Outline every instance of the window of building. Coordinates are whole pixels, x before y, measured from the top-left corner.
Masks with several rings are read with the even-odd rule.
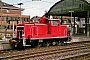
[[[11,20],[11,17],[9,15],[8,20]]]
[[[27,22],[29,20],[27,17]]]
[[[14,29],[16,29],[16,26],[14,26]]]
[[[1,24],[0,27],[1,29]]]
[[[7,17],[5,16],[2,18],[5,20],[7,20]]]
[[[2,29],[5,29],[5,25],[2,25]]]
[[[24,20],[25,22],[25,17]]]
[[[11,24],[10,29],[12,29],[12,25]]]
[[[16,17],[13,17],[13,20],[16,20]]]
[[[8,24],[7,29],[9,29],[9,25]]]
[[[17,20],[20,20],[19,16],[18,18],[17,16]]]
[[[11,25],[8,25],[7,29],[11,29]]]
[[[22,19],[23,22],[24,20],[24,18],[20,18]]]
[[[25,21],[28,21],[28,18],[24,18]]]

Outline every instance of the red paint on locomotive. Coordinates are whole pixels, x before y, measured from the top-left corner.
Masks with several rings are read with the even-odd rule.
[[[29,46],[36,44],[36,45],[43,42],[43,43],[47,44],[48,43],[58,42],[57,43],[61,42],[61,43],[65,41],[68,41],[68,36],[67,32],[68,34],[67,26],[66,25],[62,25],[60,24],[60,20],[58,19],[48,19],[44,16],[42,16],[39,23],[33,23],[35,22],[31,23],[24,23],[24,22],[20,24],[17,25],[17,37],[16,38],[18,43],[16,44],[19,46],[26,46],[31,45]],[[15,41],[14,45],[16,43]]]
[[[58,19],[48,19],[48,22],[46,22],[46,17],[44,16],[40,19],[41,23],[26,23],[18,24],[17,27],[17,38],[22,38],[22,35],[24,35],[23,39],[24,38],[28,38],[32,39],[37,38],[37,39],[41,38],[45,39],[46,38],[59,37],[66,37],[67,35],[67,26],[65,25],[60,25],[60,23]]]

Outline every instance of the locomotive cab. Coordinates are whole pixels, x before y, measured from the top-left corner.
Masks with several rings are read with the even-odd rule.
[[[17,37],[20,38],[18,39],[23,38],[24,32],[24,26],[17,26]]]
[[[52,26],[56,26],[60,25],[60,20],[58,19],[49,19],[50,23]]]

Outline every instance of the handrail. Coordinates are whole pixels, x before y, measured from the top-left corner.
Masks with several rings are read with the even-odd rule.
[[[33,36],[35,34],[35,32],[34,32],[35,30],[34,29],[35,29],[35,27],[36,27],[37,31],[36,31],[36,35],[38,36],[38,27],[37,26],[31,26],[30,30],[31,34],[30,35]],[[34,29],[33,29],[34,28]]]

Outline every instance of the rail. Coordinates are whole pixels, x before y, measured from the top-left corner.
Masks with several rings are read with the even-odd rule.
[[[6,53],[4,53],[0,54],[0,60],[4,60],[2,59],[6,60],[9,59],[14,60],[23,59],[27,59],[31,60],[36,59],[36,60],[41,59],[56,59],[56,58],[60,59],[64,59],[71,58],[77,56],[83,55],[86,54],[90,54],[90,42],[80,42],[78,43],[74,42],[76,43],[72,43],[65,45],[67,46],[52,46],[48,47],[34,48],[24,50],[20,51],[14,51]]]

